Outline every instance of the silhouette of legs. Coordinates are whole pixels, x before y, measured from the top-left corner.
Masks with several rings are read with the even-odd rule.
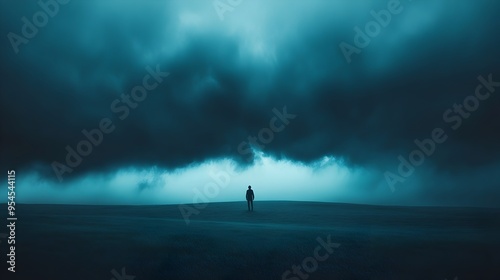
[[[253,211],[253,200],[247,200],[248,210],[249,211]]]

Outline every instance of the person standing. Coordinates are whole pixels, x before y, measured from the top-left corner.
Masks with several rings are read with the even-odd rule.
[[[248,207],[248,211],[253,211],[253,207],[254,193],[250,186],[248,186],[248,189],[246,193],[246,198]]]

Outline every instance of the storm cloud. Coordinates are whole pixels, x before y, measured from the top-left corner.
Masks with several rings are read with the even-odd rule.
[[[8,34],[23,36],[24,17],[33,24],[36,12],[45,11],[40,3],[1,2],[1,11],[2,101],[2,168],[28,173],[55,186],[60,184],[53,162],[67,165],[67,145],[76,151],[79,142],[87,139],[82,130],[98,129],[105,118],[115,127],[111,133],[103,133],[102,142],[70,172],[63,172],[64,180],[89,180],[87,176],[105,176],[127,169],[158,168],[167,172],[201,167],[209,161],[233,160],[237,170],[250,170],[259,160],[261,152],[275,161],[313,169],[326,156],[358,175],[350,194],[343,201],[385,203],[389,199],[358,200],[382,189],[396,201],[399,196],[413,194],[413,204],[498,205],[500,181],[497,174],[500,163],[499,80],[500,21],[497,16],[499,3],[493,0],[452,2],[448,1],[245,1],[225,12],[221,20],[213,1],[70,1],[66,4],[41,0],[57,4],[58,9],[27,43],[15,43]],[[394,194],[389,190],[384,173],[390,172],[398,176],[399,156],[409,160],[410,153],[418,148],[414,140],[431,139],[435,128],[441,128],[448,139],[436,147],[409,179],[399,183]],[[400,10],[373,36],[366,35],[370,42],[362,48],[356,45],[360,30],[366,33],[367,24],[377,20],[373,15],[396,3]],[[152,76],[147,82],[158,84],[133,108],[122,98],[144,83],[146,75]],[[272,139],[263,144],[261,130],[268,128],[273,117],[277,117],[276,125],[286,125],[283,130],[273,132]],[[346,57],[341,47],[343,41],[359,51]],[[287,123],[275,113],[285,114],[284,110],[295,117]],[[150,189],[149,185],[138,179],[139,191]],[[170,74],[155,79],[154,72]],[[249,137],[256,137],[258,143],[250,144]],[[129,109],[118,110],[118,105]]]

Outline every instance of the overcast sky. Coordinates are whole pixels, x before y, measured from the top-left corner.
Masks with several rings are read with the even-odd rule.
[[[112,0],[59,1],[22,2],[4,1],[0,2],[1,28],[1,170],[16,169],[18,201],[30,203],[146,204],[151,203],[188,203],[202,196],[213,202],[243,200],[247,184],[253,186],[257,200],[302,200],[381,204],[494,206],[500,203],[500,86],[499,1],[445,1],[427,0],[333,1],[124,1]],[[88,155],[76,155],[82,141],[92,144]],[[88,152],[88,145],[82,144],[79,152]],[[94,134],[94,146],[85,134]]]

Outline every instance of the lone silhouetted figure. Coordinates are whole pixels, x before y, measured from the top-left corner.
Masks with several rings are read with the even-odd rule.
[[[253,211],[253,207],[254,193],[250,186],[248,186],[248,190],[246,192],[246,198],[248,207],[248,211]]]

